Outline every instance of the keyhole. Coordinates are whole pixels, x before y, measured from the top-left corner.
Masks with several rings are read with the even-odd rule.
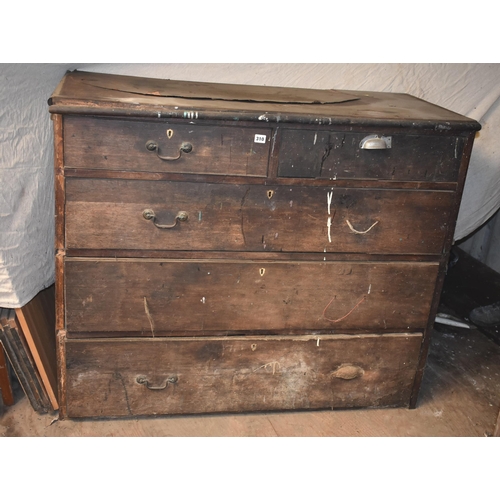
[[[259,273],[261,277],[264,276],[265,272],[265,268],[260,268],[259,271]]]
[[[170,139],[171,139],[174,133],[172,129],[168,129],[166,132],[167,138]]]
[[[270,200],[273,197],[274,193],[274,191],[272,190],[268,190],[267,192],[267,196]]]

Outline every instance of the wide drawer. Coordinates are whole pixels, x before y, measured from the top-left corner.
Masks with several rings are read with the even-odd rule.
[[[278,175],[283,177],[350,179],[371,179],[409,181],[456,182],[465,138],[446,135],[419,135],[405,134],[383,135],[374,130],[361,133],[347,132],[300,130],[284,130],[282,134],[279,158]],[[365,149],[361,147],[362,141],[372,136],[384,140],[388,140],[387,149]]]
[[[88,336],[105,336],[110,332],[144,336],[173,335],[177,332],[194,332],[198,335],[208,335],[215,331],[281,331],[329,329],[342,330],[365,329],[386,331],[423,329],[427,324],[439,265],[432,263],[382,262],[238,261],[218,260],[104,259],[67,258],[65,265],[66,320],[67,333],[88,332]]]
[[[263,185],[238,185],[180,182],[69,178],[66,182],[66,243],[68,249],[197,250],[312,252],[333,252],[379,254],[441,254],[454,202],[454,192],[441,191],[365,189]],[[186,214],[182,220],[178,214]]]
[[[237,126],[213,126],[144,121],[69,116],[64,118],[64,163],[66,167],[93,169],[118,170],[146,172],[171,172],[265,177],[267,172],[271,135],[271,128],[252,128]]]
[[[118,416],[297,409],[389,406],[408,406],[422,340],[422,334],[389,334],[385,335],[334,336],[285,338],[281,337],[170,339],[88,341],[76,340],[66,342],[66,382],[67,416],[72,417],[105,417]]]

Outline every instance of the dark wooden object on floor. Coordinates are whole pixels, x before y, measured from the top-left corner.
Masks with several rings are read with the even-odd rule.
[[[54,284],[38,293],[34,298],[21,308],[15,309],[17,321],[26,341],[47,395],[54,410],[58,410],[57,391],[57,366],[55,340],[55,309]]]
[[[415,407],[475,133],[479,123],[405,94],[278,88],[182,82],[77,72],[67,74],[48,102],[54,120],[56,212],[56,319],[60,416],[80,417],[375,406]]]
[[[468,320],[470,313],[474,308],[491,304],[500,301],[500,274],[471,256],[457,246],[452,249],[458,258],[454,265],[450,266],[445,279],[440,303],[462,319]],[[482,332],[500,345],[500,324],[489,326],[475,326]]]
[[[10,378],[9,368],[7,364],[7,359],[4,353],[3,343],[0,341],[0,390],[2,397],[3,404],[9,406],[14,404],[14,398],[11,385]]]
[[[52,408],[38,371],[23,333],[16,319],[16,315],[14,309],[0,309],[0,337],[10,362],[23,390],[30,402],[34,410],[40,413],[45,413],[51,410]]]

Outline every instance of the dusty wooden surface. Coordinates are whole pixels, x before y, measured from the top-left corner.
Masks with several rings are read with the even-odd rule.
[[[273,185],[233,185],[206,183],[68,178],[66,185],[66,242],[69,249],[204,250],[217,250],[271,252],[329,252],[380,254],[441,254],[454,200],[454,193],[449,191],[343,189],[332,187],[312,187]],[[179,211],[187,212],[188,220],[178,222],[174,228],[159,228],[154,225],[173,225]],[[143,212],[148,209],[154,211],[155,221],[143,218]]]
[[[293,337],[206,338],[125,340],[69,340],[66,345],[67,381],[67,408],[69,417],[115,416],[228,412],[375,406],[408,406],[422,338],[422,334],[349,336]]]
[[[478,332],[463,330],[459,332],[434,332],[417,408],[413,410],[399,408],[385,409],[252,413],[232,415],[179,416],[147,418],[57,420],[58,412],[40,416],[32,410],[26,398],[22,394],[16,393],[16,404],[5,409],[4,414],[0,419],[0,436],[320,436],[466,436],[481,437],[493,435],[500,405],[500,347]]]
[[[56,119],[56,174],[67,173],[67,183],[57,184],[57,227],[68,232],[57,236],[57,281],[60,399],[74,415],[111,414],[118,408],[118,390],[108,390],[117,379],[135,399],[128,412],[192,411],[194,396],[185,403],[179,378],[180,398],[174,409],[146,404],[148,396],[135,398],[136,387],[125,380],[133,375],[120,368],[124,360],[149,356],[153,379],[162,373],[171,351],[161,351],[169,343],[178,360],[198,352],[194,345],[234,345],[247,342],[249,336],[284,336],[284,343],[270,352],[280,359],[307,358],[305,373],[321,373],[321,356],[308,358],[303,348],[286,349],[303,335],[347,334],[350,343],[356,334],[386,334],[373,345],[365,337],[356,351],[370,349],[380,362],[394,361],[398,366],[385,371],[390,388],[387,401],[380,383],[372,390],[352,390],[354,404],[398,404],[414,404],[424,366],[433,312],[437,309],[439,289],[451,240],[462,186],[477,122],[407,95],[363,92],[316,91],[164,81],[76,72],[67,74],[49,101],[50,111],[64,116]],[[290,393],[299,403],[282,398],[276,404],[251,403],[270,387],[248,388],[246,397],[230,402],[229,390],[212,396],[203,411],[322,407],[325,394],[308,403],[309,386]],[[397,333],[424,333],[411,350],[381,349]],[[184,365],[183,378],[211,394],[211,385],[196,382],[204,361]],[[361,360],[335,368],[355,384],[365,380]],[[221,380],[231,379],[240,368],[234,363]],[[368,136],[374,138],[376,151],[361,145]],[[351,405],[348,398],[333,398],[335,404]],[[237,333],[248,336],[242,340],[223,338]],[[379,374],[370,361],[366,374]],[[126,350],[140,336],[133,354]],[[328,358],[341,360],[334,348]],[[153,342],[159,342],[157,352],[149,352]],[[351,353],[346,344],[339,352]]]
[[[266,331],[292,329],[332,329],[339,331],[359,328],[390,333],[412,331],[426,326],[433,295],[438,266],[433,263],[379,262],[268,262],[200,260],[98,259],[68,258],[66,262],[66,321],[68,332],[150,332],[151,336],[162,332],[195,331],[197,335],[205,335],[218,330],[261,330]]]
[[[188,88],[185,82],[81,72],[67,73],[49,101],[51,112],[71,112],[95,114],[123,115],[124,111],[130,116],[179,117],[187,120],[212,118],[221,119],[232,119],[236,116],[259,122],[278,122],[289,121],[314,124],[322,123],[367,124],[375,125],[390,122],[395,125],[411,126],[441,131],[457,128],[476,130],[480,127],[475,121],[408,95],[391,93],[358,91],[343,91],[336,95],[329,90],[296,89],[256,86],[215,84],[198,82]],[[212,96],[216,99],[201,99]]]
[[[282,133],[279,158],[278,175],[285,177],[344,179],[368,178],[396,180],[430,181],[437,182],[456,180],[463,148],[464,139],[460,137],[439,136],[431,137],[388,132],[392,140],[391,148],[384,150],[360,150],[359,144],[368,135],[366,131],[356,133],[285,129]]]
[[[145,121],[110,120],[86,117],[65,117],[64,165],[68,167],[113,170],[120,170],[223,174],[266,177],[272,132],[271,128],[215,126],[194,126],[182,123],[161,123]],[[192,151],[179,154],[181,146],[185,143],[190,144]],[[158,147],[152,152],[145,148],[148,141],[154,141]],[[263,138],[263,143],[256,142],[255,138],[256,134]],[[162,159],[157,156],[165,157],[170,159]]]

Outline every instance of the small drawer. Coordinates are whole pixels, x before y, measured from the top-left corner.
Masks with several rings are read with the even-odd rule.
[[[331,336],[314,337],[304,336],[291,338],[275,337],[184,339],[113,340],[102,341],[76,340],[66,342],[66,381],[67,415],[71,417],[109,417],[166,414],[176,414],[363,407],[408,406],[422,340],[422,334],[389,334],[385,335]]]
[[[267,173],[271,136],[271,128],[254,128],[226,126],[213,126],[159,122],[69,116],[64,118],[64,163],[66,167],[75,168],[133,171],[142,172],[167,172],[265,177]]]
[[[289,129],[282,132],[279,160],[278,175],[282,177],[348,179],[369,179],[407,181],[448,182],[457,182],[459,167],[464,144],[464,137],[437,135],[415,135],[405,134],[383,135],[374,130],[361,133],[326,131],[298,130]]]
[[[378,254],[420,254],[441,255],[454,204],[454,193],[450,191],[344,189],[340,188],[263,185],[238,185],[180,182],[67,178],[66,186],[66,244],[69,249],[181,250],[280,252],[332,252]]]
[[[427,323],[439,266],[435,263],[389,262],[260,261],[256,262],[239,260],[110,259],[78,258],[66,258],[65,269],[66,309],[66,327],[70,336],[73,332],[81,337],[107,336],[108,332],[120,332],[128,336],[174,336],[181,332],[194,332],[198,335],[209,335],[219,331],[257,331],[330,330],[343,331],[359,329],[387,331],[423,329]]]

